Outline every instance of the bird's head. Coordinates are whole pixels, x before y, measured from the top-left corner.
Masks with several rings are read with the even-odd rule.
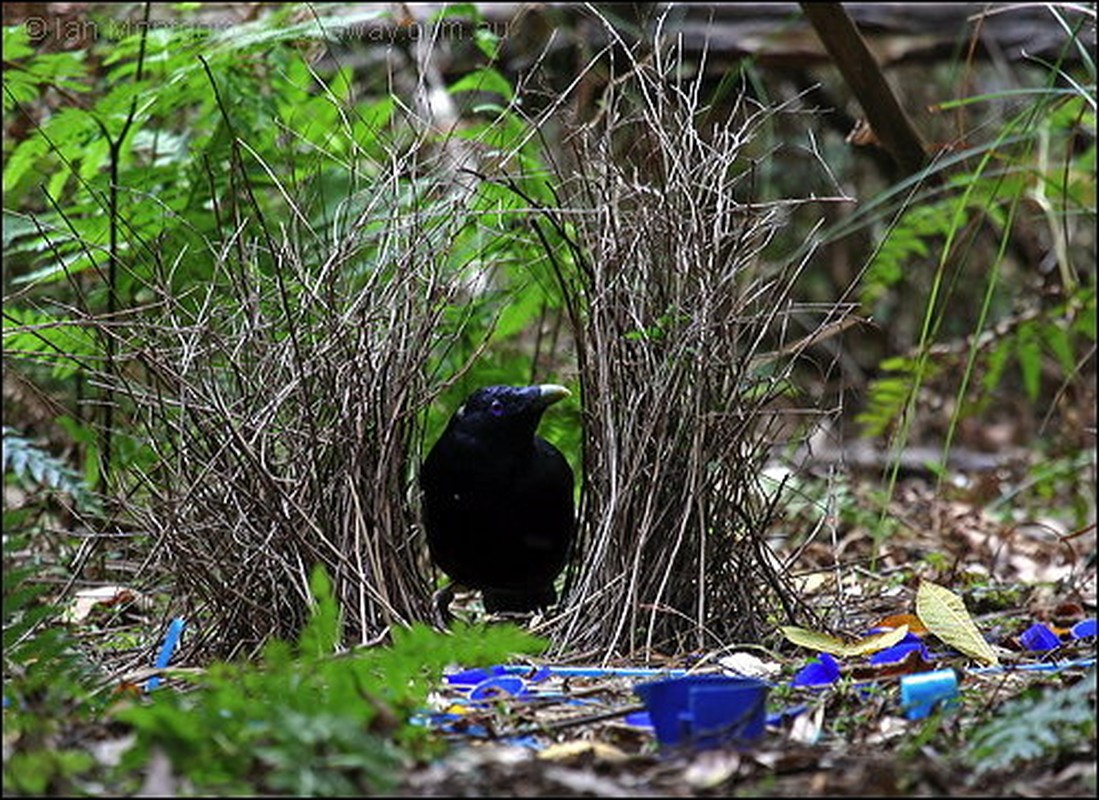
[[[507,386],[492,386],[479,389],[469,396],[455,414],[450,425],[458,427],[462,432],[482,438],[504,439],[516,441],[532,439],[545,409],[552,404],[571,395],[570,391],[563,386],[552,384],[543,384],[523,387]]]

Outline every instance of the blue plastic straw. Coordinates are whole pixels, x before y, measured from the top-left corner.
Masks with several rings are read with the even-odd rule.
[[[991,674],[1015,671],[1025,671],[1052,672],[1070,668],[1089,667],[1096,665],[1095,657],[1062,662],[1021,664],[1006,666],[996,666],[972,668],[966,671],[973,674]]]
[[[687,670],[679,669],[620,668],[568,667],[561,667],[552,666],[547,667],[554,676],[566,677],[681,677],[687,674]],[[534,667],[526,665],[503,665],[503,671],[509,674],[522,674],[530,672]]]
[[[155,668],[160,669],[166,668],[178,645],[185,623],[183,617],[176,617],[171,620],[164,641],[154,664]],[[161,681],[159,676],[151,676],[146,683],[146,691],[152,691],[160,685]]]

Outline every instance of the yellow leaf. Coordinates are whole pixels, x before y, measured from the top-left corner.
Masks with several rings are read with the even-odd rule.
[[[779,629],[787,639],[797,645],[813,650],[843,657],[857,656],[885,649],[899,642],[908,633],[908,627],[903,625],[896,629],[849,642],[827,634],[794,626],[784,626]]]
[[[616,763],[628,760],[629,756],[623,751],[611,745],[597,741],[574,740],[561,743],[552,744],[538,752],[538,759],[553,761],[573,761],[590,753],[596,760]]]
[[[998,659],[991,647],[977,628],[965,607],[961,597],[942,586],[923,579],[918,589],[916,600],[916,613],[928,630],[942,641],[963,653],[987,665],[998,665]]]
[[[819,652],[824,652],[840,656],[845,645],[843,641],[827,634],[794,626],[784,626],[779,629],[786,639],[794,644]]]
[[[909,629],[907,625],[901,625],[900,627],[880,633],[860,638],[850,644],[848,650],[844,655],[853,656],[876,652],[886,649],[900,642],[907,634]]]

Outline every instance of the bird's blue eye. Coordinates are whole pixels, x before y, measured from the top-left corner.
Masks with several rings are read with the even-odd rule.
[[[501,416],[504,412],[504,406],[503,402],[498,399],[492,401],[490,405],[490,413],[495,416]]]

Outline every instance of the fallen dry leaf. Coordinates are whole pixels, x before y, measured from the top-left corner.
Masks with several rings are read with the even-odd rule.
[[[995,666],[999,663],[996,654],[977,628],[967,610],[961,597],[944,587],[927,580],[922,580],[917,591],[916,604],[917,614],[926,626],[928,630],[945,643],[987,665]]]
[[[741,762],[740,753],[734,750],[708,750],[698,754],[684,772],[684,780],[693,788],[697,790],[703,790],[715,788],[736,774]]]
[[[566,742],[553,744],[538,752],[537,759],[555,762],[573,762],[589,756],[598,761],[603,761],[611,763],[620,763],[629,759],[628,755],[617,747],[603,742],[586,740],[574,740]]]

